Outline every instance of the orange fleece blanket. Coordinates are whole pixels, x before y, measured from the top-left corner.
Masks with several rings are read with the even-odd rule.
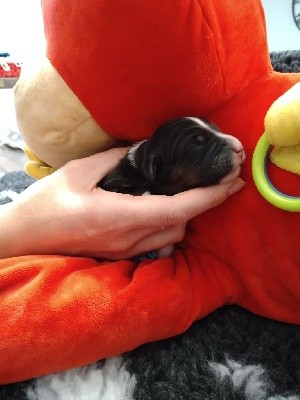
[[[247,157],[242,174],[247,183],[247,187],[224,204],[199,216],[190,222],[184,239],[172,257],[136,264],[127,260],[116,262],[100,262],[93,259],[56,256],[30,256],[0,260],[0,383],[7,383],[77,366],[130,350],[144,343],[177,335],[186,330],[193,322],[225,304],[237,304],[265,317],[300,324],[300,214],[286,212],[269,205],[257,192],[251,176],[251,156],[263,129],[264,116],[273,101],[300,80],[300,74],[281,74],[273,72],[269,60],[263,11],[259,0],[227,1],[181,0],[77,0],[75,9],[73,0],[43,0],[43,7],[49,59],[58,72],[103,128],[118,138],[134,141],[149,136],[155,126],[168,119],[184,115],[206,116],[227,132],[238,137],[244,145]],[[271,179],[285,193],[299,195],[299,177],[272,167],[270,171]]]

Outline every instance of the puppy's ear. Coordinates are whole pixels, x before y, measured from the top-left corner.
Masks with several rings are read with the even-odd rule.
[[[116,167],[111,171],[99,182],[98,182],[97,186],[100,187],[105,190],[108,191],[119,193],[131,193],[132,185],[126,178],[121,167],[119,165]]]
[[[152,154],[151,154],[147,160],[145,162],[144,173],[146,178],[148,182],[154,182],[158,177],[161,171],[163,163],[160,157],[156,155]]]

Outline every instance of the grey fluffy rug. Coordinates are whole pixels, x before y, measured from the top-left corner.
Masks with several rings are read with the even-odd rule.
[[[126,354],[84,367],[43,377],[35,380],[0,387],[0,400],[141,400],[300,400],[300,327],[272,321],[252,314],[238,307],[232,306],[222,308],[202,320],[197,322],[185,333],[175,338],[148,344]],[[34,182],[22,172],[6,174],[0,181],[0,200],[2,204],[13,199],[16,194]],[[272,63],[278,71],[300,71],[300,51],[271,54]]]

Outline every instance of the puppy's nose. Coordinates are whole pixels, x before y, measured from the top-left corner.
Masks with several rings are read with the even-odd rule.
[[[233,150],[236,154],[240,160],[242,164],[243,161],[244,163],[245,157],[245,153],[243,148],[239,150],[235,150],[235,149]]]
[[[229,136],[228,139],[231,145],[234,152],[238,153],[244,150],[243,146],[240,141],[236,138],[232,136]]]
[[[241,142],[236,138],[232,136],[229,136],[228,139],[232,148],[232,149],[236,154],[242,163],[245,159],[245,155],[244,148]]]
[[[244,149],[242,144],[236,137],[218,132],[217,135],[222,138],[225,139],[228,144],[233,152],[236,153],[237,157],[237,161],[241,163],[245,160],[245,154]]]

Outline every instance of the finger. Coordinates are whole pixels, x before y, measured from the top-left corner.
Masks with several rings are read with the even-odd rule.
[[[152,196],[134,197],[128,205],[128,207],[132,207],[132,212],[135,218],[136,226],[173,226],[185,223],[192,218],[201,213],[224,202],[230,195],[235,193],[244,187],[245,183],[242,179],[238,178],[236,180],[226,183],[208,187],[194,189],[171,196]]]
[[[174,227],[159,227],[143,229],[138,229],[134,228],[126,232],[126,235],[122,235],[119,240],[115,240],[112,245],[113,249],[116,253],[123,254],[127,254],[130,249],[134,248],[139,245],[139,243],[151,241],[155,237],[159,238],[173,235],[173,237],[181,239],[184,234],[186,228],[186,224],[184,224]]]
[[[118,147],[120,148],[114,148],[109,150],[102,153],[94,154],[96,155],[89,157],[86,161],[86,165],[88,169],[93,169],[93,173],[91,177],[93,179],[97,182],[100,180],[111,170],[121,161],[121,159],[125,157],[130,147],[122,147],[124,148]]]
[[[85,182],[85,186],[89,184],[94,186],[111,170],[119,163],[122,158],[124,158],[128,151],[129,147],[119,148],[121,147],[108,150],[104,152],[98,153],[88,157],[76,160],[71,161],[64,166],[63,168],[67,173],[76,175],[76,179],[81,182]]]
[[[184,234],[186,227],[186,223],[175,226],[165,227],[166,226],[153,227],[145,229],[140,229],[138,230],[135,228],[128,232],[126,235],[127,239],[129,236],[129,242],[131,242],[131,246],[129,247],[135,247],[139,243],[145,241],[149,240],[148,239],[156,236],[159,237],[162,235],[161,237],[165,237],[165,232],[167,232],[166,235],[168,235],[173,234],[174,236]]]
[[[152,251],[158,250],[166,246],[180,242],[183,238],[185,233],[185,225],[181,225],[179,226],[166,228],[141,240],[130,248],[125,252],[110,254],[109,258],[112,260],[116,260],[129,258]]]

